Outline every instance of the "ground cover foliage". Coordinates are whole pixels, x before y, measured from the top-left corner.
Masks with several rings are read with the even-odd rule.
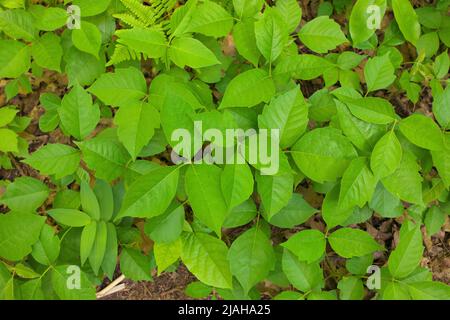
[[[0,299],[95,299],[98,291],[121,274],[133,281],[147,281],[185,266],[197,280],[187,285],[186,294],[194,298],[223,299],[388,299],[450,299],[449,251],[450,173],[450,89],[448,85],[450,21],[448,0],[425,2],[402,0],[269,1],[253,0],[155,0],[0,1]],[[181,128],[195,136],[198,122],[225,135],[226,129],[279,129],[279,147],[271,152],[278,160],[277,171],[265,175],[266,161],[251,161],[247,149],[244,163],[173,163],[170,151],[179,144],[172,133]],[[213,144],[215,152],[229,146],[210,139],[199,145],[193,142],[182,152],[187,159]],[[437,249],[445,267],[440,277],[429,268]]]

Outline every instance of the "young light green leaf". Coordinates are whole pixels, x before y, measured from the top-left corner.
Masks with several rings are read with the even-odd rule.
[[[414,114],[410,116],[401,120],[399,124],[399,128],[403,135],[410,141],[414,144],[420,147],[430,150],[443,150],[443,135],[438,125],[430,118],[424,115],[418,114]]]
[[[355,45],[359,44],[369,39],[379,27],[384,15],[386,8],[386,0],[357,0],[355,4],[352,9],[349,22],[349,29],[352,40]]]
[[[258,173],[256,176],[257,191],[261,198],[262,207],[269,220],[276,214],[284,207],[286,206],[291,198],[293,191],[294,178],[292,174],[288,173],[279,175],[262,175]]]
[[[293,193],[291,198],[286,206],[277,213],[269,220],[270,224],[274,225],[281,228],[292,228],[305,222],[315,213],[318,211],[318,210],[310,206],[304,199],[301,194]]]
[[[208,285],[220,288],[232,288],[232,275],[227,258],[228,254],[228,248],[221,240],[204,233],[191,233],[183,237],[183,247],[181,257],[182,261],[187,267],[199,280]]]
[[[347,40],[339,25],[333,20],[326,16],[320,16],[310,21],[303,26],[298,34],[301,41],[310,49],[315,52],[320,53],[325,53],[333,49],[347,41]]]
[[[295,88],[271,100],[271,101],[264,109],[262,114],[258,116],[259,128],[272,129],[280,129],[280,147],[284,148],[292,146],[306,130],[308,123],[308,106],[299,88],[295,86]]]
[[[281,53],[288,40],[288,33],[284,22],[281,15],[275,10],[268,8],[264,12],[262,18],[255,23],[255,34],[257,47],[269,64],[276,60]]]
[[[179,167],[173,166],[169,167],[161,167],[158,169],[152,170],[149,174],[141,176],[133,183],[127,191],[124,197],[121,209],[116,218],[117,219],[128,216],[135,217],[153,217],[163,214],[175,196],[178,184],[179,176]]]
[[[406,0],[392,0],[392,8],[394,13],[395,19],[405,39],[415,45],[419,39],[421,31],[421,28],[418,19],[418,17],[410,1]]]
[[[294,55],[281,58],[274,71],[274,75],[291,77],[295,79],[304,80],[309,80],[314,79],[322,75],[326,71],[334,65],[331,62],[321,57],[310,54],[302,54],[298,55]]]
[[[249,166],[245,164],[233,164],[225,165],[220,178],[222,192],[229,211],[242,203],[250,197],[253,192],[253,176]]]
[[[295,162],[302,172],[311,179],[318,182],[329,181],[334,181],[343,174],[352,159],[357,157],[356,151],[347,138],[342,135],[337,129],[328,127],[315,129],[305,134],[292,148],[292,155]]]
[[[6,191],[0,199],[0,203],[4,204],[14,211],[27,212],[33,212],[42,205],[49,195],[49,190],[47,186],[39,180],[25,176],[14,179],[16,180],[7,186]]]
[[[312,230],[304,230],[297,233],[291,237],[285,242],[280,245],[288,249],[297,256],[300,261],[306,261],[307,263],[311,263],[320,259],[325,251],[326,244],[326,240],[324,235],[321,231],[310,229]]]
[[[40,174],[51,175],[55,175],[56,180],[74,173],[77,169],[79,165],[81,157],[80,151],[64,144],[55,143],[53,144],[48,144],[42,147],[29,157],[22,161],[28,164],[42,173]]]
[[[262,102],[267,102],[272,98],[275,93],[275,88],[273,80],[267,73],[267,72],[261,69],[251,69],[240,74],[231,80],[227,87],[221,102],[219,109],[235,107],[252,107]]]
[[[80,50],[87,53],[91,54],[99,59],[99,53],[101,45],[101,34],[97,26],[91,23],[86,21],[82,21],[80,29],[74,29],[72,32],[72,40],[74,45]]]
[[[214,165],[204,164],[194,164],[189,167],[186,173],[186,177],[185,186],[187,195],[195,216],[208,227],[214,231],[217,235],[221,235],[221,227],[228,213],[228,210],[226,202],[222,192],[220,178],[221,180],[222,170],[218,167]]]
[[[120,264],[121,270],[126,277],[134,281],[152,281],[151,270],[151,258],[145,255],[138,250],[129,248],[123,248],[120,259]]]
[[[199,33],[217,38],[225,36],[229,33],[233,25],[233,18],[223,7],[216,3],[212,1],[207,0],[196,7],[193,13],[192,19],[190,20],[189,25],[186,31]]]
[[[391,274],[394,278],[400,279],[406,277],[414,271],[420,263],[422,256],[424,248],[422,242],[422,235],[421,231],[419,227],[414,227],[413,229],[401,234],[400,240],[397,247],[392,252],[389,258],[388,263],[389,270]]]
[[[167,42],[164,33],[160,30],[148,28],[144,29],[145,28],[136,27],[138,28],[126,29],[121,29],[116,31],[115,33],[119,38],[118,43],[122,44],[138,52],[143,53],[150,58],[158,58],[162,57],[166,54],[167,46]]]
[[[396,136],[394,131],[392,129],[382,137],[376,144],[372,152],[370,161],[370,165],[373,172],[375,176],[379,178],[383,178],[390,175],[394,173],[399,166],[402,158],[402,153],[403,153],[401,145]]]
[[[31,65],[31,51],[29,47],[22,43],[17,41],[9,40],[0,40],[0,46],[2,49],[0,52],[0,78],[16,78],[28,71]]]
[[[35,214],[18,212],[11,212],[9,213],[0,215],[0,257],[12,261],[18,261],[20,260],[32,252],[32,247],[39,239],[41,230],[45,222],[45,217],[42,217]]]
[[[78,210],[70,209],[66,209],[61,208],[57,209],[52,209],[48,211],[48,215],[55,219],[59,223],[69,226],[74,227],[82,227],[88,225],[91,221],[91,217],[85,213]]]
[[[72,89],[69,94],[66,94],[62,100],[61,106],[58,110],[59,117],[61,122],[61,126],[63,130],[79,140],[83,140],[85,138],[94,130],[100,119],[100,111],[98,105],[92,105],[92,97],[80,85],[76,84]]]
[[[230,262],[230,267],[232,274],[239,280],[246,294],[254,285],[266,278],[273,266],[275,261],[275,258],[272,246],[269,239],[267,237],[262,231],[256,228],[253,228],[243,233],[234,241],[229,250],[228,255],[228,259]]]
[[[33,43],[31,50],[34,61],[41,67],[60,72],[61,71],[60,66],[63,53],[63,50],[60,44],[60,38],[53,33],[46,33]]]
[[[377,56],[372,58],[368,60],[364,68],[364,76],[366,81],[367,87],[367,92],[371,92],[377,90],[386,88],[394,82],[395,78],[395,70],[389,58],[389,54],[386,54],[382,56]]]
[[[341,256],[345,258],[360,257],[376,251],[382,250],[384,248],[378,244],[367,232],[357,229],[346,228],[342,228],[334,232],[330,235],[328,239],[331,246],[336,253]]]
[[[318,262],[314,262],[310,264],[300,261],[295,255],[291,253],[286,249],[284,249],[282,259],[282,269],[287,278],[292,285],[299,290],[304,292],[308,292],[314,289],[323,287],[323,280],[324,282],[323,272]]]
[[[118,127],[118,132],[117,130],[118,137],[130,154],[133,159],[137,157],[141,151],[148,143],[153,136],[156,128],[160,127],[160,117],[158,112],[151,104],[140,101],[136,101],[126,106],[122,106],[115,115],[114,122]]]
[[[220,64],[220,62],[211,50],[206,47],[203,43],[196,39],[192,38],[185,37],[181,37],[175,39],[171,44],[168,51],[168,56],[178,67],[183,68],[186,66],[193,68],[201,68],[210,66]]]

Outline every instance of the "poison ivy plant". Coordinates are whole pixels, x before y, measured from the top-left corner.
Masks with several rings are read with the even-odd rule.
[[[149,282],[163,273],[176,272],[182,263],[196,279],[184,290],[188,297],[231,300],[271,298],[279,300],[450,299],[450,286],[425,267],[436,243],[444,244],[448,228],[450,173],[449,48],[450,22],[447,0],[435,1],[433,5],[417,5],[405,0],[322,1],[318,6],[313,2],[282,0],[267,2],[259,0],[194,0],[0,1],[0,87],[0,189],[0,299],[94,299],[103,295],[98,290],[118,278]],[[79,275],[76,290],[67,286],[73,274]],[[379,275],[380,286],[374,289],[367,280]],[[68,10],[68,5],[78,6],[80,15]]]

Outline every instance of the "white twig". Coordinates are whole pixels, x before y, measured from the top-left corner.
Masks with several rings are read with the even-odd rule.
[[[124,289],[125,288],[125,284],[119,284],[125,279],[125,275],[121,275],[112,282],[106,287],[96,294],[97,299],[101,298],[106,296]]]

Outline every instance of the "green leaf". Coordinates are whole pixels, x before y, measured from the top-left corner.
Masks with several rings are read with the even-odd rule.
[[[378,244],[367,232],[357,229],[346,228],[342,228],[332,233],[328,238],[330,244],[333,250],[339,255],[345,258],[360,257],[376,251],[382,250],[384,248]]]
[[[80,8],[82,18],[83,17],[95,16],[103,12],[107,9],[111,2],[111,0],[98,0],[93,3],[89,0],[73,0],[73,4],[79,6]]]
[[[399,128],[403,135],[410,141],[414,144],[425,149],[432,150],[439,150],[443,149],[443,136],[441,131],[438,125],[430,118],[426,116],[419,114],[414,114],[401,120],[399,124]]]
[[[157,243],[172,243],[178,239],[182,232],[185,221],[185,216],[184,207],[177,202],[173,202],[162,215],[161,215],[148,219],[145,224],[145,232],[149,237],[151,239]]]
[[[145,255],[136,249],[124,248],[121,253],[120,262],[120,267],[123,274],[128,278],[134,281],[152,281],[151,270],[151,258]]]
[[[261,19],[255,22],[255,35],[257,47],[269,64],[276,60],[282,52],[288,40],[288,33],[286,29],[286,26],[281,16],[276,10],[270,10],[267,7]]]
[[[182,251],[182,242],[180,237],[176,241],[169,243],[157,243],[159,242],[154,243],[153,251],[158,269],[158,275],[159,275],[170,266],[176,262],[180,258]]]
[[[321,57],[310,54],[301,54],[299,55],[294,55],[281,58],[274,71],[274,75],[291,77],[295,79],[304,80],[311,80],[316,78],[322,75],[326,71],[334,65],[326,59]]]
[[[25,176],[17,178],[14,182],[7,186],[7,188],[2,198],[0,198],[0,203],[4,204],[14,211],[29,212],[33,212],[42,205],[49,195],[49,190],[47,186],[39,180]]]
[[[229,211],[242,203],[250,197],[253,192],[253,176],[249,166],[245,164],[233,164],[225,165],[220,178],[222,192]]]
[[[121,29],[116,31],[115,33],[119,38],[117,42],[126,46],[138,52],[143,53],[149,58],[158,58],[162,57],[166,54],[167,46],[167,42],[164,33],[160,30],[148,28],[149,29],[145,29],[138,27],[130,29]]]
[[[439,230],[440,232],[441,227],[445,224],[446,218],[448,214],[443,211],[438,207],[436,206],[432,206],[434,207],[429,208],[425,216],[424,222],[427,230],[427,234],[430,236],[435,235]]]
[[[96,226],[97,228],[95,236],[95,240],[93,244],[92,249],[90,252],[89,259],[90,264],[95,274],[98,275],[99,270],[102,264],[104,256],[106,251],[107,239],[107,224],[103,221],[99,221]]]
[[[260,11],[264,3],[264,1],[260,0],[233,0],[233,6],[236,13],[240,21],[243,18],[249,17],[253,17],[254,15]]]
[[[53,31],[62,27],[66,24],[68,19],[68,15],[67,11],[61,8],[55,7],[45,7],[41,5],[31,5],[28,10],[34,18],[34,24],[37,29],[45,31]]]
[[[83,180],[80,185],[80,196],[81,204],[83,211],[89,215],[93,220],[99,220],[100,218],[100,208],[99,203],[95,194],[88,183],[87,182]]]
[[[415,45],[419,39],[421,31],[421,29],[416,12],[411,4],[409,0],[392,0],[392,7],[394,14],[395,19],[405,39]]]
[[[156,128],[158,128],[160,124],[160,117],[158,112],[151,104],[142,102],[135,102],[135,103],[119,108],[114,119],[114,123],[119,127],[117,133],[119,139],[127,149],[133,159],[137,157],[141,151],[148,143],[153,136]]]
[[[411,295],[414,300],[450,300],[450,286],[446,284],[434,281],[425,281],[419,282],[409,284],[408,288]]]
[[[444,133],[444,148],[439,150],[431,151],[433,163],[436,168],[437,168],[439,175],[442,179],[447,189],[450,185],[450,135]]]
[[[45,224],[41,230],[40,234],[39,239],[33,246],[32,253],[33,258],[41,264],[49,266],[55,262],[59,255],[60,251],[60,244],[61,242],[59,238],[54,232],[53,228],[46,224]]]
[[[257,191],[261,198],[262,207],[269,221],[276,214],[284,207],[286,206],[291,198],[293,191],[294,178],[292,174],[288,173],[279,175],[262,175],[258,173],[256,177],[257,187]]]
[[[87,276],[79,269],[72,266],[66,265],[63,265],[52,268],[51,273],[51,281],[52,287],[57,296],[62,300],[93,300],[96,298],[95,289],[94,285],[90,282]]]
[[[373,172],[375,176],[379,178],[383,178],[390,175],[394,173],[399,166],[401,161],[403,152],[401,145],[396,136],[394,131],[392,129],[382,137],[376,144],[372,152],[370,161],[370,165]]]
[[[0,151],[3,152],[17,152],[19,151],[18,146],[18,137],[17,133],[9,129],[1,128],[0,129]]]
[[[353,207],[344,207],[339,203],[340,189],[340,185],[336,184],[331,190],[326,193],[322,206],[322,216],[328,227],[330,229],[336,226],[344,224],[347,220],[353,213]]]
[[[365,294],[364,287],[363,283],[360,278],[354,277],[343,277],[338,283],[337,287],[339,290],[339,294],[340,300],[362,300]]]
[[[411,298],[407,287],[403,284],[399,282],[396,282],[392,281],[387,283],[387,284],[382,292],[382,296],[383,300],[410,300]]]
[[[448,107],[450,100],[450,88],[448,85],[443,92],[434,94],[433,105],[433,113],[438,123],[444,128],[450,128],[450,111]],[[446,68],[448,73],[449,68],[448,64]],[[445,52],[444,52],[447,56],[449,55]]]
[[[293,193],[291,198],[286,206],[277,213],[269,220],[270,224],[274,225],[281,228],[292,228],[305,222],[318,210],[309,205],[304,199],[302,195],[297,193]]]
[[[232,288],[232,276],[227,258],[228,254],[228,248],[221,240],[203,233],[192,233],[183,237],[183,248],[181,258],[183,262],[192,273],[202,282],[208,285],[220,288]]]
[[[190,297],[199,299],[208,297],[211,293],[212,292],[212,288],[211,287],[206,285],[199,281],[196,281],[192,282],[187,286],[184,293]]]
[[[381,125],[390,123],[397,119],[397,115],[396,115],[393,107],[389,101],[381,98],[375,97],[367,97],[363,98],[357,99],[352,99],[347,102],[346,103],[352,114],[358,118],[362,120],[367,122]]]
[[[193,13],[192,19],[190,21],[186,32],[192,32],[199,33],[217,38],[225,36],[229,33],[233,25],[233,18],[223,7],[216,3],[212,1],[207,0],[196,7]]]
[[[92,105],[92,98],[80,85],[76,84],[70,92],[71,93],[65,95],[61,102],[61,106],[58,110],[58,112],[63,130],[73,136],[77,139],[82,140],[88,136],[95,128],[100,119],[100,111],[98,105]]]
[[[292,148],[292,155],[295,162],[301,171],[307,176],[313,180],[321,183],[325,181],[334,181],[342,175],[350,163],[357,155],[356,151],[347,138],[342,135],[339,131],[331,127],[315,129],[305,134]]]
[[[63,53],[63,50],[60,44],[60,38],[53,33],[46,33],[33,43],[31,50],[34,61],[40,66],[44,68],[61,72],[60,66]]]
[[[0,127],[3,127],[11,123],[14,119],[19,111],[13,107],[9,107],[8,106],[0,108]]]
[[[229,250],[228,255],[228,259],[230,262],[230,267],[232,274],[238,279],[246,294],[255,285],[266,278],[273,266],[275,261],[275,257],[271,243],[267,236],[259,228],[253,228],[243,233],[234,241]]]
[[[339,25],[333,20],[326,16],[321,16],[315,18],[304,25],[300,30],[298,34],[300,40],[310,49],[315,52],[320,53],[325,53],[333,49],[347,41],[347,40]]]
[[[125,170],[125,167],[130,158],[128,152],[118,140],[114,130],[110,129],[111,130],[105,130],[99,135],[92,139],[77,143],[82,152],[83,160],[85,161],[89,168],[95,171],[95,177],[109,181],[110,181],[122,175]]]
[[[382,56],[377,56],[369,59],[366,64],[364,68],[364,76],[366,81],[367,87],[367,92],[371,92],[377,90],[386,88],[393,83],[396,78],[394,74],[395,70],[389,58],[389,54],[386,54]]]
[[[378,181],[369,168],[367,158],[359,157],[352,160],[352,161],[344,173],[341,182],[341,186],[339,200],[339,205],[345,208],[349,208],[356,205],[362,208],[371,199]]]
[[[70,209],[65,209],[59,208],[61,209],[52,209],[48,211],[48,215],[49,215],[59,223],[69,226],[74,227],[83,227],[91,222],[91,217],[85,213],[78,210]]]
[[[272,98],[275,93],[275,88],[273,80],[267,73],[267,72],[261,69],[251,69],[240,74],[231,80],[226,89],[220,105],[219,109],[234,107],[252,107],[262,102],[267,102]]]
[[[98,201],[100,212],[100,216],[103,221],[108,221],[113,217],[115,207],[113,190],[109,183],[102,180],[96,180],[95,185],[93,190]]]
[[[31,213],[13,212],[0,215],[0,257],[12,261],[18,261],[20,260],[32,252],[32,247],[39,239],[41,230],[45,222],[45,218]]]
[[[252,199],[249,199],[237,206],[230,211],[223,224],[223,228],[233,228],[244,225],[248,223],[254,219],[257,214],[256,206]]]
[[[203,164],[198,165],[194,164],[187,168],[185,186],[187,195],[195,216],[208,227],[214,231],[217,235],[221,235],[221,228],[228,213],[228,209],[222,191],[220,179],[223,171],[215,165]]]
[[[2,49],[0,52],[0,78],[17,78],[24,73],[27,72],[31,65],[31,55],[30,48],[24,44],[20,42],[11,40],[0,40],[0,46]]]
[[[411,230],[407,231],[400,236],[400,240],[396,248],[391,253],[389,257],[388,264],[389,270],[392,277],[399,279],[407,277],[410,274],[419,266],[422,256],[424,248],[422,242],[422,235],[420,227],[415,227]]]
[[[280,147],[284,148],[292,146],[306,130],[308,123],[308,106],[298,86],[297,87],[272,99],[270,103],[265,107],[262,114],[258,116],[259,128],[272,129],[280,129]]]
[[[72,41],[76,48],[84,52],[91,54],[99,59],[99,53],[102,41],[101,38],[101,34],[97,26],[91,23],[86,21],[81,21],[81,28],[72,30]]]
[[[53,144],[48,144],[42,147],[25,160],[23,162],[28,164],[40,171],[41,174],[50,175],[55,175],[56,180],[72,174],[76,171],[79,165],[81,157],[80,151],[64,144],[55,143]]]
[[[31,41],[35,38],[36,31],[34,27],[34,21],[33,17],[29,12],[22,9],[15,9],[11,10],[7,10],[0,12],[0,29],[8,36],[14,39],[22,39],[26,41]]]
[[[179,177],[179,167],[175,166],[169,167],[161,167],[152,171],[148,174],[140,177],[129,187],[124,197],[121,209],[116,218],[117,219],[128,216],[135,217],[145,217],[149,218],[163,214],[170,204],[175,196],[177,189]]]
[[[174,39],[169,47],[168,54],[169,57],[178,67],[183,68],[186,66],[194,68],[201,68],[210,66],[220,64],[220,62],[211,50],[206,47],[203,43],[196,39],[192,38],[184,37]]]
[[[101,267],[104,272],[105,272],[109,279],[112,279],[114,275],[116,269],[118,253],[118,243],[116,227],[113,223],[107,223],[107,241],[106,246],[105,253]]]
[[[97,223],[96,221],[92,221],[84,227],[82,233],[81,232],[80,245],[80,258],[82,266],[85,263],[89,256],[91,252],[96,238],[97,227]]]
[[[287,28],[287,33],[291,33],[296,30],[300,22],[302,15],[302,9],[299,4],[296,0],[278,0],[276,3],[276,9],[280,14]]]
[[[376,25],[377,20],[377,11],[370,10],[370,6],[376,5],[379,9],[379,22],[381,23],[383,19],[386,8],[386,0],[357,0],[355,4],[352,9],[349,22],[349,29],[352,40],[355,45],[359,44],[369,39],[374,33],[379,26]]]
[[[258,66],[259,59],[261,55],[257,47],[256,43],[255,28],[255,24],[253,20],[249,19],[248,20],[240,21],[234,26],[232,34],[233,34],[233,39],[235,43],[236,48],[239,54],[252,63],[255,67]]]
[[[302,262],[294,255],[286,249],[283,251],[282,262],[282,269],[289,281],[294,287],[303,292],[307,292],[317,288],[322,288],[324,279],[323,276],[323,272],[319,264],[320,263],[315,262],[310,264]]]
[[[297,256],[300,261],[306,261],[307,263],[311,263],[320,259],[325,252],[326,242],[325,237],[323,233],[317,230],[304,230],[295,234],[291,237],[285,242],[280,245],[288,249]]]
[[[106,73],[102,74],[88,90],[88,91],[96,96],[107,105],[116,106],[128,105],[133,101],[142,99],[147,93],[147,85],[144,77],[141,71],[132,67],[125,69],[116,69],[114,73]]]
[[[399,166],[394,173],[382,179],[382,183],[388,191],[402,200],[405,201],[416,204],[422,204],[422,181],[423,179],[419,172],[420,168],[411,152],[404,152]],[[408,189],[404,187],[408,185]]]

